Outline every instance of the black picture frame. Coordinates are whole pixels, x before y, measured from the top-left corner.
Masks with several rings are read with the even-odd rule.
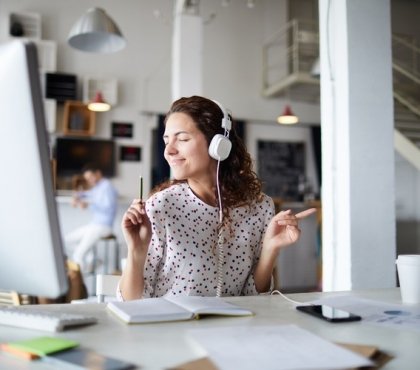
[[[121,155],[119,157],[120,161],[138,162],[141,161],[141,147],[135,146],[120,146],[119,154]]]
[[[133,124],[128,122],[112,122],[112,128],[111,126],[112,136],[114,138],[132,138],[133,136]]]

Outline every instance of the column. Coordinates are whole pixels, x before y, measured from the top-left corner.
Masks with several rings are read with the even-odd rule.
[[[323,178],[322,191],[323,213],[323,291],[391,287],[395,286],[395,263],[396,247],[393,126],[393,103],[390,0],[319,0],[320,26],[321,85],[322,168]]]
[[[174,12],[173,40],[172,45],[172,99],[175,100],[183,96],[202,95],[202,32],[203,23],[199,13],[199,2],[193,1],[177,0],[175,5]]]

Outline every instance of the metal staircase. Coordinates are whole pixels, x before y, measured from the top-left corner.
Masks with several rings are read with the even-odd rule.
[[[319,38],[317,22],[294,19],[291,20],[267,41],[263,47],[263,89],[261,94],[265,97],[286,96],[293,100],[301,100],[315,103],[319,101],[320,94],[319,87],[319,79],[311,75],[312,67],[319,55]],[[417,45],[417,41],[413,38],[393,35],[392,40],[393,68],[393,93],[395,104],[394,108],[395,136],[395,149],[420,171],[420,49]]]
[[[392,39],[393,67],[393,92],[395,103],[394,107],[395,115],[395,141],[396,149],[420,171],[420,64],[420,49],[417,45],[417,41],[413,38],[398,36],[393,34]]]
[[[313,65],[319,54],[319,45],[318,24],[313,21],[306,21],[294,19],[286,24],[278,31],[273,36],[263,47],[263,96],[268,97],[280,96],[284,94],[295,100],[300,100],[316,102],[319,101],[319,79],[312,76],[310,72]]]

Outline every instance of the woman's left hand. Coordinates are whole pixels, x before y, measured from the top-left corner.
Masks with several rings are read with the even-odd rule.
[[[316,212],[316,208],[311,208],[296,214],[293,214],[290,210],[278,212],[270,222],[264,237],[264,248],[268,248],[273,251],[278,252],[281,248],[294,243],[299,239],[301,231],[299,228],[299,220],[304,218]]]

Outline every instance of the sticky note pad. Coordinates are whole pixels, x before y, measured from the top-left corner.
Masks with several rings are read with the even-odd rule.
[[[76,347],[79,343],[72,340],[63,338],[47,337],[38,337],[32,339],[13,342],[8,343],[9,347],[15,348],[19,350],[24,351],[35,354],[41,356],[45,356],[45,355]]]

